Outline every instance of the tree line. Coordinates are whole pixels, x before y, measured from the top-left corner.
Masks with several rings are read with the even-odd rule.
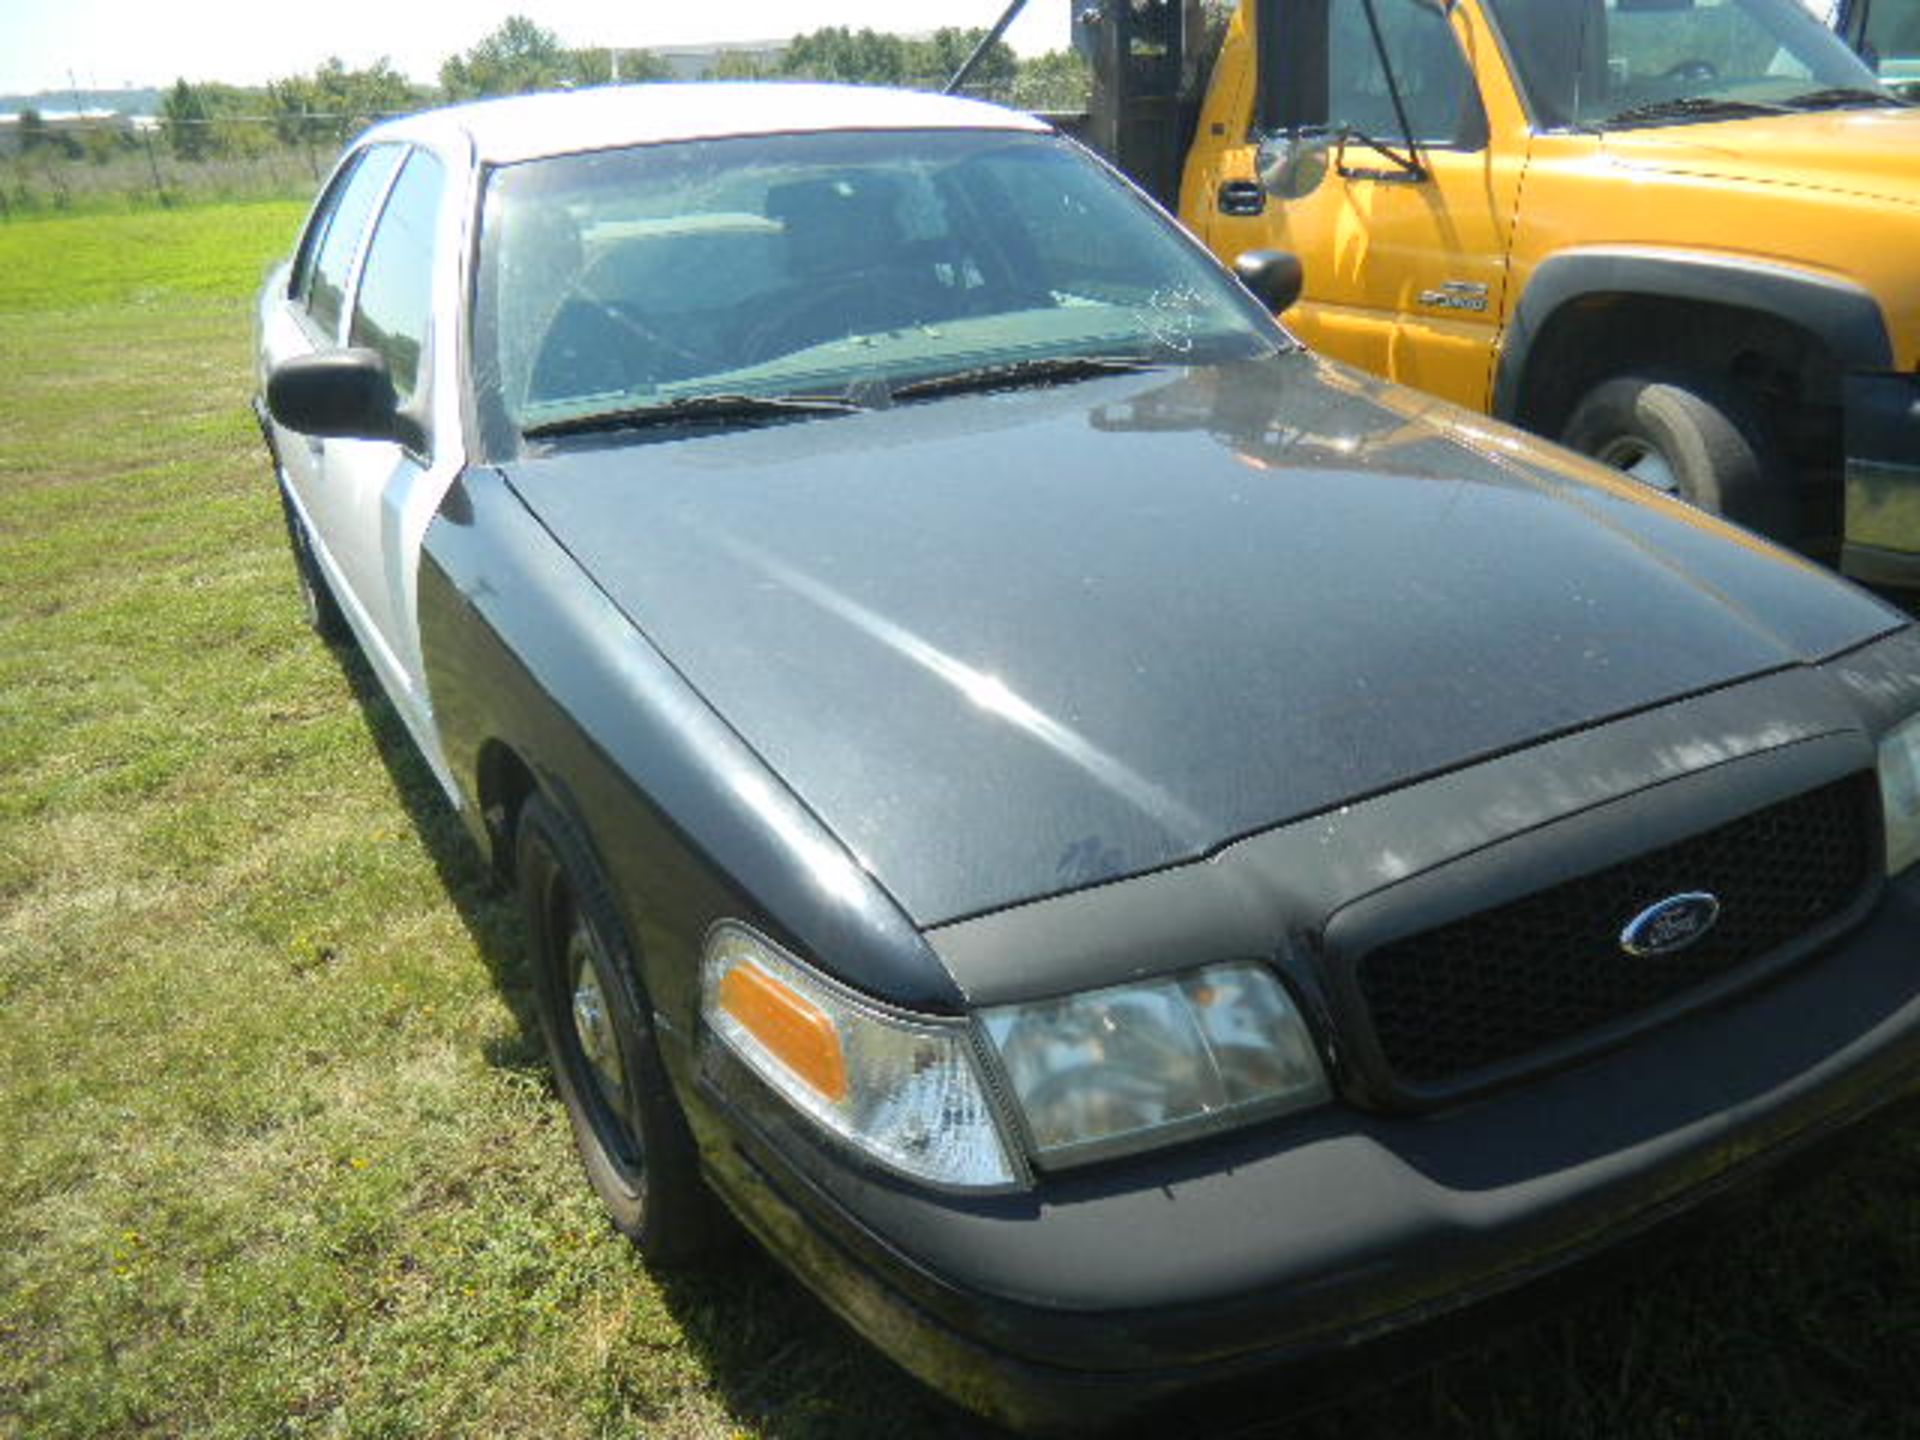
[[[439,103],[574,87],[672,78],[669,64],[653,51],[563,46],[556,35],[522,15],[513,15],[464,53],[450,56],[439,66],[437,87],[416,85],[383,60],[366,69],[352,69],[334,57],[309,74],[272,82],[262,90],[181,79],[162,96],[159,120],[165,145],[177,160],[254,157],[274,147],[339,145],[374,121]],[[750,52],[722,51],[708,76],[712,79],[809,79],[850,83],[927,87],[943,83],[976,47],[986,32],[948,27],[922,38],[828,26],[793,38],[776,59],[764,59]],[[1074,109],[1084,104],[1090,80],[1083,60],[1067,51],[1023,61],[1003,42],[996,41],[972,76],[967,89],[1029,109]]]

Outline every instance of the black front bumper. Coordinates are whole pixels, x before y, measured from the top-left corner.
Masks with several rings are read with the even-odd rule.
[[[1846,423],[1845,534],[1841,569],[1848,575],[1873,584],[1920,588],[1920,375],[1858,374],[1847,377],[1845,393]]]
[[[1335,1108],[1234,1137],[1044,1181],[1028,1195],[976,1199],[932,1195],[865,1174],[793,1142],[771,1143],[754,1115],[777,1127],[778,1109],[759,1107],[746,1077],[723,1078],[723,1107],[696,1117],[714,1181],[743,1221],[843,1317],[907,1369],[969,1407],[1024,1428],[1073,1430],[1139,1419],[1192,1390],[1239,1390],[1272,1371],[1291,1371],[1284,1395],[1297,1402],[1316,1398],[1321,1371],[1388,1362],[1483,1333],[1463,1312],[1522,1304],[1549,1283],[1848,1128],[1920,1084],[1920,872],[1909,872],[1847,939],[1778,981],[1581,1065],[1440,1114],[1394,1117]]]

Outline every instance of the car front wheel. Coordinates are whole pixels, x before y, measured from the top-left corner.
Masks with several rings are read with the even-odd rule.
[[[1789,477],[1767,424],[1750,398],[1733,386],[1696,375],[1633,374],[1614,377],[1594,387],[1575,405],[1560,438],[1569,446],[1624,471],[1651,486],[1779,540],[1792,542],[1796,528]]]
[[[520,816],[516,853],[520,892],[527,923],[534,995],[557,1089],[566,1107],[579,1157],[614,1224],[651,1261],[678,1262],[695,1258],[711,1244],[713,1205],[699,1176],[694,1146],[664,1070],[631,950],[601,871],[575,827],[544,797],[534,796]]]

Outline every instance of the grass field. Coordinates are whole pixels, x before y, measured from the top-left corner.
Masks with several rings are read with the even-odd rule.
[[[262,453],[248,413],[248,295],[298,222],[299,206],[272,204],[0,225],[0,1095],[0,1435],[889,1437],[969,1433],[970,1427],[895,1373],[752,1251],[704,1276],[653,1277],[598,1219],[526,1015],[515,924],[355,658],[330,652],[303,631]],[[1920,1435],[1912,1363],[1920,1349],[1920,1130],[1880,1126],[1846,1162],[1790,1198],[1769,1198],[1601,1298],[1345,1408],[1274,1428],[1289,1437],[1764,1437]]]

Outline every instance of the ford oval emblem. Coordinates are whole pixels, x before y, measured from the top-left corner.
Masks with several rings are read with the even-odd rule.
[[[1660,956],[1683,950],[1698,942],[1713,928],[1720,914],[1720,902],[1715,895],[1705,892],[1687,892],[1662,899],[1636,915],[1621,931],[1620,944],[1625,953],[1638,957]]]

